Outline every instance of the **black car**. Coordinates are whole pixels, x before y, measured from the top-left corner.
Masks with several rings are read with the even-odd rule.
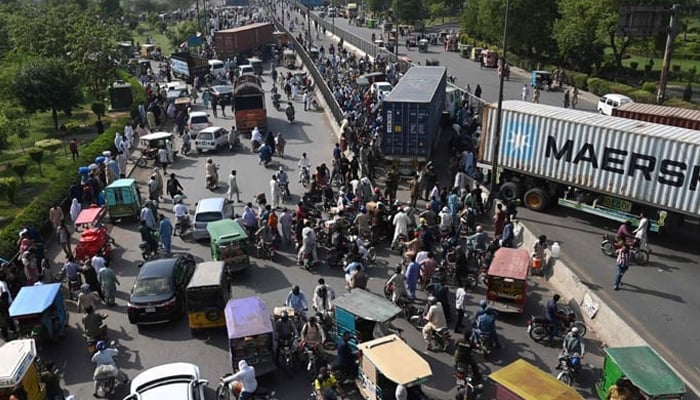
[[[152,324],[166,322],[176,319],[182,313],[184,300],[184,291],[195,270],[196,263],[192,255],[187,254],[176,257],[152,260],[143,264],[131,290],[128,306],[128,319],[131,324]]]
[[[233,91],[232,86],[228,85],[215,85],[210,87],[209,91],[211,96],[216,99],[218,104],[230,105],[232,101]]]

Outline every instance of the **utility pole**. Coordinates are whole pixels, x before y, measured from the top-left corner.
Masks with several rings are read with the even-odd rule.
[[[498,182],[497,178],[499,165],[500,142],[502,126],[502,109],[504,82],[505,74],[501,72],[499,79],[499,88],[497,108],[496,127],[494,134],[493,149],[492,147],[493,155],[492,169],[490,176],[490,197],[492,200],[498,191]],[[507,45],[508,23],[510,0],[506,0],[506,4],[503,31],[503,52],[502,63],[501,65],[505,67],[506,61]]]
[[[311,24],[310,15],[311,11],[310,2],[306,0],[306,7],[307,27],[307,49],[311,49],[312,41],[311,28]]]
[[[197,0],[195,4],[197,19],[198,31],[200,32],[202,31],[201,26],[201,21],[199,4],[199,0]]]
[[[680,4],[674,4],[671,9],[671,12],[669,26],[667,30],[667,38],[663,62],[659,82],[659,86],[656,100],[657,104],[662,104],[664,100],[667,86],[668,76],[669,69],[672,57],[674,40],[677,32],[678,14],[680,8]]]

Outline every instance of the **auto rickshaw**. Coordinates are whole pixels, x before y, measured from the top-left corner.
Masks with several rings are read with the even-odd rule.
[[[170,162],[174,160],[175,153],[172,147],[174,139],[174,135],[169,132],[155,132],[140,137],[142,156],[136,161],[136,165],[140,167],[146,167],[148,160],[154,160],[154,164],[158,162],[158,158],[157,155],[158,151],[161,147],[165,147],[168,152]]]
[[[356,344],[372,340],[376,338],[385,336],[393,331],[400,332],[398,328],[392,326],[390,321],[401,313],[401,309],[393,303],[382,297],[362,289],[353,289],[352,291],[336,298],[331,302],[335,312],[335,333],[341,335],[345,332],[349,332]]]
[[[221,261],[225,264],[226,270],[229,274],[241,271],[249,267],[250,263],[248,251],[248,236],[243,228],[236,222],[230,219],[223,219],[218,221],[210,222],[206,225],[210,238],[211,257],[215,261]]]
[[[384,400],[395,399],[394,394],[397,386],[402,385],[406,387],[409,393],[409,398],[421,398],[421,384],[427,380],[433,374],[430,365],[397,335],[389,335],[359,344],[358,348],[362,355],[360,359],[358,374],[356,384],[363,399],[376,400]],[[415,391],[417,395],[411,396]]]
[[[552,74],[548,71],[544,71],[538,70],[531,72],[531,79],[530,83],[531,87],[540,89],[541,90],[548,90],[548,91],[552,89],[553,81]]]
[[[273,34],[276,43],[278,47],[284,47],[288,46],[289,38],[286,32],[276,31]]]
[[[497,51],[484,49],[482,52],[481,59],[482,57],[484,67],[491,68],[496,68],[498,64],[498,55]]]
[[[187,117],[189,112],[188,110],[190,109],[192,101],[191,97],[187,96],[188,97],[180,97],[174,100],[174,105],[176,110],[176,114],[181,111],[185,113],[185,117]]]
[[[18,329],[19,337],[31,337],[35,339],[39,348],[47,340],[54,341],[64,336],[69,317],[64,306],[60,282],[33,286],[22,287],[10,306],[9,314]]]
[[[185,291],[187,313],[190,330],[194,334],[201,329],[225,327],[226,321],[224,314],[225,307],[232,294],[229,276],[226,272],[224,263],[219,261],[210,261],[197,264],[196,268]]]
[[[38,362],[36,345],[33,339],[19,339],[5,343],[0,349],[0,380],[0,400],[7,400],[16,386],[20,385],[27,392],[27,400],[44,400],[46,396],[44,389],[40,383],[39,374],[37,363]]]
[[[314,46],[315,47],[311,47],[308,52],[310,57],[313,61],[317,61],[318,60],[320,56],[320,52],[319,48]]]
[[[267,307],[259,297],[247,297],[238,299],[232,299],[227,302],[224,310],[229,344],[229,349],[232,367],[236,371],[240,360],[245,359],[247,363],[255,368],[256,376],[264,375],[276,370],[275,355],[276,338],[274,336],[273,319]]]
[[[263,64],[262,60],[256,57],[252,57],[247,59],[248,63],[253,67],[254,73],[255,75],[260,76],[262,75],[263,71]]]
[[[625,380],[631,392],[631,398],[639,398],[651,400],[673,400],[682,399],[687,391],[683,382],[654,350],[647,346],[631,346],[629,347],[621,347],[605,348],[605,358],[600,378],[595,386],[598,397],[602,400],[606,400],[609,389],[621,378]]]
[[[140,74],[140,75],[144,76],[148,75],[148,71],[151,70],[152,72],[151,64],[151,60],[141,59],[139,60],[138,61],[138,70]]]
[[[480,47],[473,47],[471,50],[471,57],[470,57],[472,61],[479,62],[481,61],[481,56],[484,49]]]
[[[427,58],[425,62],[425,65],[428,66],[438,66],[439,64],[439,60],[435,58]]]
[[[296,55],[294,51],[292,50],[288,49],[283,51],[283,63],[286,68],[291,69],[295,69],[296,65]]]
[[[140,218],[140,211],[142,207],[142,198],[136,180],[128,178],[122,178],[112,183],[104,189],[103,194],[111,223],[121,218],[132,218],[138,222]]]
[[[416,47],[418,41],[416,36],[414,35],[409,35],[406,40],[406,47],[410,50],[411,47]]]
[[[156,46],[153,44],[141,44],[140,52],[140,56],[144,58],[150,58],[152,53],[156,50]]]
[[[468,44],[464,44],[460,43],[459,46],[460,57],[469,59],[471,55],[471,51],[473,46]]]
[[[512,312],[523,313],[527,295],[527,279],[530,262],[530,257],[527,250],[520,248],[510,248],[502,247],[495,252],[493,259],[487,273],[487,295],[486,297],[490,307],[503,312]]]
[[[429,46],[429,40],[427,39],[421,39],[418,43],[418,48],[419,52],[428,52]]]
[[[579,394],[575,389],[559,381],[553,376],[545,372],[524,360],[520,359],[504,367],[489,375],[489,379],[493,385],[493,392],[489,398],[495,400],[557,400],[561,399],[572,400],[584,400],[584,397]]]

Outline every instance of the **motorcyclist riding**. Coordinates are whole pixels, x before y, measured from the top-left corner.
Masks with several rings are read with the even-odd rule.
[[[488,237],[487,233],[483,231],[483,227],[480,225],[476,225],[476,231],[473,235],[467,236],[467,244],[471,243],[471,246],[469,246],[469,252],[468,257],[472,257],[474,252],[485,252],[487,248]]]
[[[406,278],[402,272],[402,268],[399,264],[399,266],[395,267],[394,273],[387,281],[385,285],[393,285],[393,290],[391,300],[394,304],[398,304],[401,298],[406,298],[408,295],[406,287]]]
[[[285,192],[289,193],[289,179],[288,174],[284,171],[284,167],[280,165],[279,170],[276,174],[279,187],[282,189],[282,193],[286,193]]]
[[[292,102],[288,102],[285,112],[290,123],[294,120],[295,116],[295,111]]]
[[[254,152],[255,151],[263,144],[263,137],[257,126],[256,126],[251,133],[251,141]]]
[[[496,320],[493,312],[488,309],[486,300],[482,299],[480,302],[480,309],[476,314],[471,336],[470,339],[472,343],[479,343],[479,336],[484,335],[489,336],[496,348],[500,346],[496,329]]]
[[[432,350],[432,343],[431,336],[434,330],[438,331],[443,328],[447,327],[446,317],[442,306],[434,296],[428,296],[428,301],[429,307],[424,319],[427,321],[422,330],[423,337],[426,343],[428,350]]]
[[[181,153],[185,155],[186,155],[190,152],[191,148],[191,138],[190,133],[186,130],[182,136],[182,140]]]
[[[334,376],[328,369],[326,366],[319,369],[319,374],[314,381],[314,387],[318,395],[320,400],[334,400],[338,398],[338,394],[342,395],[342,389],[339,383]]]
[[[277,347],[276,352],[275,362],[278,363],[280,358],[280,354],[283,347],[283,343],[292,341],[295,338],[299,336],[296,326],[293,322],[289,317],[288,311],[282,311],[280,315],[280,319],[276,322],[275,329],[276,334],[278,343]]]
[[[180,197],[176,203],[173,208],[173,212],[175,216],[176,220],[176,225],[189,226],[189,211],[187,207],[183,203],[183,201]]]
[[[616,240],[621,241],[627,242],[635,239],[635,237],[632,231],[632,225],[630,221],[627,221],[620,225],[616,233]]]
[[[295,285],[289,293],[285,302],[285,305],[292,308],[294,310],[295,314],[299,316],[302,320],[306,320],[305,310],[308,310],[308,304],[304,293],[300,291],[300,287],[297,285]]]
[[[583,358],[585,351],[585,346],[583,342],[583,339],[580,335],[578,327],[573,327],[564,339],[561,352],[558,357],[558,362],[557,369],[561,368],[562,361],[567,357],[576,354],[578,354],[580,358]]]
[[[302,245],[299,251],[298,256],[298,260],[299,264],[303,264],[303,258],[306,253],[309,253],[311,256],[311,261],[315,263],[317,259],[316,246],[316,236],[314,230],[311,226],[311,222],[306,222],[303,229],[301,233],[302,239]]]
[[[206,165],[206,183],[207,187],[210,187],[215,190],[218,186],[218,172],[219,166],[216,164],[214,164],[212,159],[208,157]]]
[[[106,314],[98,313],[95,312],[93,307],[86,307],[84,316],[82,317],[82,321],[84,328],[85,335],[90,338],[96,339],[97,338],[105,338],[107,331],[107,326],[103,323],[107,316]]]
[[[110,347],[108,347],[104,341],[98,341],[96,345],[96,353],[92,356],[91,360],[96,366],[96,370],[100,367],[106,365],[112,365],[116,370],[116,374],[115,378],[121,383],[124,384],[128,383],[129,379],[127,375],[117,367],[114,358],[119,353],[117,349]],[[97,380],[95,380],[95,387],[94,391],[96,396],[97,388]]]
[[[272,158],[272,149],[266,144],[264,144],[259,147],[259,164],[264,164],[266,165],[271,162]]]
[[[557,303],[560,298],[560,294],[556,294],[545,304],[545,311],[544,315],[551,327],[549,332],[548,341],[552,341],[554,337],[559,334],[559,322],[557,316]]]
[[[254,394],[257,389],[257,382],[254,367],[248,365],[246,360],[240,360],[238,364],[238,372],[223,379],[223,383],[227,385],[234,381],[240,382],[242,387],[241,391],[238,397],[239,400],[247,400]]]

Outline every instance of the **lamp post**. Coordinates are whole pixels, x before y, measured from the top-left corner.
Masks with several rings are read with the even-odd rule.
[[[492,147],[493,155],[492,169],[490,176],[490,196],[493,201],[498,189],[498,181],[497,181],[500,144],[502,125],[502,109],[504,82],[505,74],[501,72],[499,79],[499,88],[496,119],[496,128],[494,134],[493,149]],[[502,68],[505,68],[506,61],[507,45],[508,20],[510,0],[506,0],[506,6],[504,19],[503,36],[503,47]]]
[[[333,6],[333,13],[331,14],[332,24],[332,34],[335,35],[335,14],[337,13],[336,4],[335,0],[333,0],[332,4]]]

